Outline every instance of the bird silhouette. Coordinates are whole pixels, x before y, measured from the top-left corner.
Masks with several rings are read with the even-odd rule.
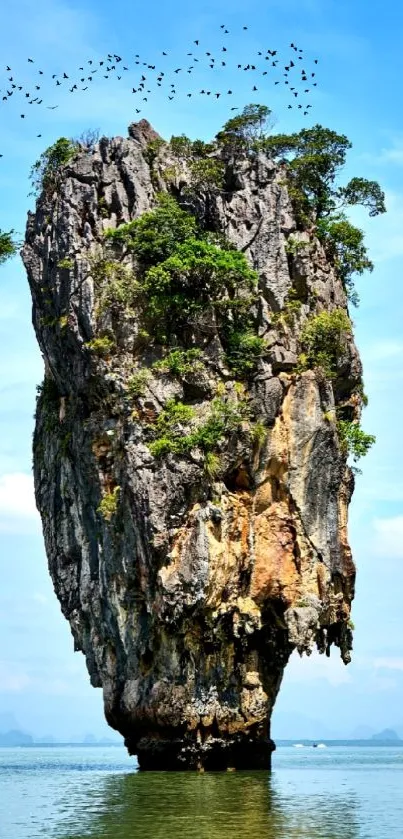
[[[120,71],[137,73],[135,67],[142,66],[144,71],[140,81],[133,77],[132,95],[143,94],[142,101],[148,103],[153,92],[158,95],[158,87],[163,92],[166,87],[171,87],[168,97],[169,101],[180,96],[195,100],[199,96],[212,96],[217,99],[234,94],[224,82],[213,91],[202,89],[183,89],[179,81],[179,72],[191,75],[197,70],[214,74],[231,72],[232,67],[245,72],[256,72],[265,77],[265,82],[275,86],[284,85],[283,90],[289,91],[295,98],[313,93],[317,83],[306,53],[292,41],[289,47],[305,65],[299,74],[295,62],[280,50],[257,46],[248,60],[245,64],[232,63],[230,52],[224,44],[218,47],[221,54],[215,57],[211,50],[204,52],[198,52],[199,58],[195,58],[190,45],[200,46],[201,41],[199,37],[190,44],[185,46],[182,55],[191,57],[192,61],[186,66],[167,69],[165,76],[155,63],[149,63],[145,60],[146,56],[135,54],[135,58],[128,61],[124,57],[114,53],[108,53],[97,60],[84,58],[83,64],[77,69],[83,73],[86,66],[90,68],[91,76],[75,78],[80,74],[66,66],[64,71],[55,72],[34,68],[34,75],[41,74],[41,85],[37,84],[33,78],[30,84],[19,85],[17,76],[13,73],[8,79],[9,86],[0,93],[0,105],[5,103],[13,96],[14,92],[20,93],[29,105],[35,104],[53,111],[60,106],[58,100],[53,106],[48,105],[43,92],[40,100],[37,95],[32,98],[27,86],[37,92],[44,90],[46,81],[52,79],[56,87],[63,87],[63,82],[70,79],[69,93],[88,92],[99,68],[104,67],[98,78],[108,80],[110,84],[122,80],[123,75]],[[147,78],[144,72],[146,67],[149,72],[149,85],[152,78],[150,74],[156,71],[154,88],[146,89]],[[224,23],[218,27],[222,33],[229,36],[226,41],[229,45],[233,42],[230,33]],[[295,105],[306,116],[310,107],[300,101],[299,106]],[[178,77],[177,87],[168,80],[172,74]],[[162,50],[159,54],[166,58],[169,54],[168,50]],[[293,106],[285,101],[284,107],[291,110]],[[11,67],[7,64],[5,68],[6,73],[12,72]],[[250,90],[257,92],[258,88],[256,83]],[[319,61],[317,57],[310,62],[317,65]],[[34,64],[34,60],[30,56],[27,63]],[[20,114],[21,119],[28,119],[28,115]],[[241,28],[244,32],[249,28],[244,24]],[[279,72],[273,76],[273,70],[278,67]],[[240,109],[234,105],[231,111]],[[311,87],[306,89],[308,79]],[[136,113],[140,113],[141,109],[135,108]]]

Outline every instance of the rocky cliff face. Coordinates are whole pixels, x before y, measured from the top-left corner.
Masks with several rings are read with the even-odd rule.
[[[123,734],[130,753],[137,754],[141,768],[268,767],[271,753],[270,716],[291,651],[310,652],[315,644],[324,653],[335,643],[347,663],[351,646],[349,616],[354,584],[354,568],[347,539],[347,510],[354,483],[340,446],[334,418],[335,404],[353,404],[362,371],[353,340],[347,338],[337,375],[328,381],[319,371],[298,369],[299,337],[306,319],[320,311],[346,308],[345,295],[318,242],[307,232],[297,230],[282,171],[263,155],[239,162],[231,174],[231,190],[189,198],[185,163],[170,188],[162,174],[172,162],[164,147],[150,166],[149,142],[155,135],[146,123],[130,126],[129,138],[102,139],[92,150],[79,154],[65,169],[57,188],[42,195],[28,221],[24,257],[33,299],[33,321],[45,364],[45,379],[38,400],[34,446],[35,485],[51,576],[64,614],[70,624],[76,649],[83,651],[93,686],[102,687],[106,719]],[[202,362],[178,375],[158,364],[165,348],[142,334],[137,310],[105,292],[109,272],[102,261],[103,231],[134,219],[154,206],[157,192],[168,189],[209,228],[221,232],[244,254],[259,276],[259,294],[252,308],[257,330],[266,343],[253,371],[241,386],[228,368],[217,329],[192,331],[192,343],[200,349]],[[242,408],[216,448],[215,468],[208,470],[200,448],[156,457],[149,448],[153,430],[169,400],[191,405],[199,418],[207,415],[218,393],[221,402]],[[292,291],[299,302],[292,318],[287,304]],[[109,336],[105,346],[95,343],[98,336]],[[121,257],[126,265],[134,264],[130,255]]]

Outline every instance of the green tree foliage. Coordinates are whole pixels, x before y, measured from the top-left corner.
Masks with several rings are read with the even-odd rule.
[[[7,233],[0,230],[0,265],[17,253],[18,247],[17,243],[13,237],[14,232],[15,231],[11,230]]]
[[[121,487],[116,485],[112,492],[105,494],[101,500],[97,510],[105,521],[110,522],[112,518],[116,515],[118,508],[119,499]]]
[[[113,350],[115,346],[115,344],[113,340],[107,336],[98,336],[85,343],[84,346],[93,353],[101,357],[108,357]]]
[[[213,143],[207,143],[201,140],[197,139],[193,141],[185,135],[183,134],[178,136],[172,136],[169,145],[171,153],[179,160],[186,160],[198,158],[205,158],[210,154],[215,151],[215,147]]]
[[[315,224],[319,238],[324,243],[328,257],[332,260],[338,274],[343,283],[350,301],[356,304],[358,300],[353,283],[353,275],[373,268],[368,256],[362,231],[349,222],[342,209],[359,204],[369,210],[369,216],[375,216],[386,211],[384,194],[377,182],[354,176],[344,187],[339,185],[338,178],[346,160],[346,155],[351,146],[347,136],[317,125],[291,135],[278,135],[262,138],[261,145],[272,158],[283,158],[286,162],[287,183],[298,221],[302,227]]]
[[[172,350],[160,361],[154,363],[153,368],[158,371],[164,372],[179,378],[183,378],[189,375],[202,371],[204,368],[202,361],[202,353],[200,349],[196,348],[185,350],[177,348]]]
[[[191,161],[190,165],[191,185],[192,190],[207,192],[214,192],[222,189],[223,187],[225,168],[223,162],[217,158],[207,157],[205,158],[197,158]]]
[[[365,433],[361,428],[358,422],[343,420],[339,420],[337,424],[341,448],[347,456],[351,456],[355,462],[362,457],[366,455],[376,440],[375,436]]]
[[[180,160],[186,160],[190,158],[192,154],[192,141],[185,135],[183,134],[178,136],[172,136],[169,143],[170,150],[172,154]]]
[[[368,209],[371,217],[384,213],[386,210],[384,194],[380,186],[377,182],[368,180],[363,178],[353,177],[346,186],[338,189],[338,195],[345,205],[351,206],[358,204]]]
[[[130,267],[117,260],[107,258],[93,255],[90,259],[90,264],[91,268],[90,272],[98,291],[97,308],[99,314],[108,308],[112,310],[118,310],[123,307],[129,309],[139,300],[141,293],[141,287]]]
[[[321,368],[326,377],[333,378],[337,375],[341,358],[345,349],[346,339],[351,335],[352,327],[346,312],[341,309],[336,309],[330,312],[326,311],[310,317],[305,324],[301,334],[301,343],[303,351],[300,357],[300,365],[302,369]]]
[[[224,321],[228,312],[240,311],[245,312],[251,301],[251,292],[256,290],[257,276],[250,268],[243,253],[233,250],[224,250],[202,239],[189,238],[179,245],[171,256],[148,270],[143,281],[143,287],[147,300],[148,313],[162,329],[161,340],[168,340],[179,333],[201,313],[209,309],[214,311],[215,319],[218,324]]]
[[[32,165],[30,176],[34,194],[38,195],[41,191],[50,192],[58,185],[62,169],[77,153],[81,147],[80,142],[61,137],[54,144],[44,151],[38,160]]]
[[[159,416],[155,425],[156,438],[149,446],[151,452],[156,458],[171,452],[178,454],[187,454],[193,449],[199,448],[206,456],[217,448],[222,440],[238,428],[241,422],[250,418],[250,410],[245,399],[225,399],[217,396],[212,402],[208,416],[201,423],[196,416],[194,409],[190,406],[170,399]],[[210,469],[207,462],[207,471]]]
[[[369,260],[367,249],[364,243],[364,235],[362,231],[350,223],[344,213],[317,220],[317,235],[324,246],[328,257],[332,260],[338,275],[342,281],[349,299],[356,306],[358,302],[358,297],[354,289],[353,274],[362,274],[365,270],[373,271],[373,263]]]
[[[149,142],[146,147],[143,153],[146,160],[150,167],[152,168],[154,163],[160,152],[163,146],[165,146],[165,141],[161,138],[157,137]]]
[[[212,143],[207,143],[198,139],[192,142],[191,152],[193,157],[205,157],[215,151],[215,145]]]
[[[122,225],[115,230],[110,230],[105,233],[106,239],[125,246],[126,249],[134,254],[142,272],[146,272],[149,268],[168,258],[176,249],[178,245],[196,234],[197,224],[194,217],[182,209],[174,199],[166,193],[158,195],[158,204],[156,208],[142,215],[132,222]]]
[[[195,218],[183,210],[173,198],[164,193],[159,196],[157,207],[134,221],[106,233],[106,239],[123,250],[123,254],[134,254],[137,265],[134,273],[117,260],[99,259],[92,273],[96,282],[102,290],[101,305],[112,306],[115,300],[143,312],[143,324],[148,333],[158,342],[173,347],[170,354],[160,365],[174,374],[188,365],[187,354],[191,352],[192,333],[195,328],[207,329],[207,333],[218,333],[227,356],[227,363],[235,373],[244,377],[251,373],[264,347],[264,342],[254,332],[254,325],[248,313],[257,292],[257,275],[250,267],[244,254],[228,243],[223,235],[205,233],[198,228]]]
[[[384,193],[375,181],[355,177],[344,187],[337,186],[337,178],[346,160],[346,155],[352,144],[346,136],[316,124],[316,126],[291,135],[276,135],[262,139],[261,145],[269,155],[275,158],[284,158],[287,162],[287,170],[294,199],[298,198],[301,212],[307,213],[311,220],[325,217],[347,206],[359,204],[369,209],[370,216],[385,212]]]
[[[220,149],[227,155],[238,155],[249,151],[253,148],[255,143],[263,138],[268,127],[272,111],[267,106],[254,104],[250,104],[243,109],[242,113],[228,120],[225,124],[220,132],[216,135],[216,141]]]
[[[237,377],[242,378],[246,377],[255,369],[257,360],[262,356],[265,348],[265,343],[264,339],[260,337],[249,328],[242,329],[232,329],[228,330],[226,359],[230,368]]]

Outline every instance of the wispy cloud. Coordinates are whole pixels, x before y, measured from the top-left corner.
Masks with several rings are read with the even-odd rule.
[[[401,134],[390,137],[390,145],[382,147],[377,154],[366,154],[362,156],[364,160],[374,165],[382,166],[386,165],[403,166],[403,135]]]
[[[375,668],[390,670],[395,671],[403,671],[403,656],[399,657],[380,657],[375,659],[373,663]]]
[[[1,693],[16,693],[24,691],[30,683],[30,679],[27,674],[14,665],[4,661],[0,661],[0,677]]]
[[[353,223],[365,231],[366,239],[372,260],[377,264],[403,255],[403,193],[386,188],[385,193],[386,213],[375,218],[369,218],[364,208],[356,207],[351,208],[349,212]]]
[[[28,531],[39,532],[40,520],[35,504],[33,481],[32,476],[25,473],[20,473],[15,473],[0,475],[0,531],[7,532],[24,532]]]
[[[390,361],[395,360],[400,362],[403,358],[403,342],[397,338],[386,338],[386,339],[372,343],[367,346],[361,346],[361,350],[365,357],[366,362],[373,365],[379,362]]]
[[[334,648],[333,655],[329,658],[314,651],[310,657],[305,656],[301,657],[295,653],[291,658],[287,668],[287,681],[299,683],[304,682],[311,682],[317,680],[324,680],[334,687],[351,681],[351,676],[349,671],[341,660],[338,654],[338,650]]]
[[[375,518],[373,522],[373,526],[375,538],[374,551],[376,555],[394,559],[403,559],[403,515],[399,515],[391,518]]]

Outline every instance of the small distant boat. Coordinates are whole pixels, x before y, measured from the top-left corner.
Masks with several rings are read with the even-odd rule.
[[[304,748],[304,745],[300,743],[296,743],[298,744],[293,744],[295,748]]]
[[[314,748],[318,748],[318,744],[317,743],[313,743],[312,746]]]

